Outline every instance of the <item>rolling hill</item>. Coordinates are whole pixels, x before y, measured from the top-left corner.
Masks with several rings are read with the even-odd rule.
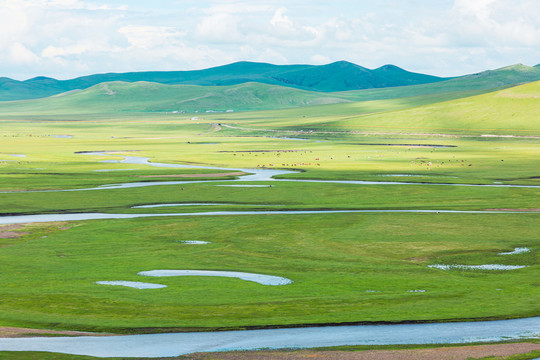
[[[274,85],[281,85],[301,89],[328,92],[342,91],[428,83],[446,80],[438,77],[409,72],[392,65],[386,65],[380,68],[372,70],[344,61],[319,66],[313,65],[278,65],[250,62],[239,62],[203,70],[113,73],[91,75],[68,80],[58,80],[46,77],[38,77],[22,81],[5,78],[0,78],[0,101],[5,101],[46,97],[68,91],[79,89],[85,89],[100,83],[117,81],[130,82],[138,82],[142,81],[173,85],[183,85],[221,86],[234,85],[250,82],[256,82]]]
[[[96,85],[85,90],[74,91],[42,99],[24,100],[0,103],[0,113],[7,114],[73,114],[133,112],[211,112],[232,110],[238,111],[276,109],[349,102],[352,101],[337,95],[301,90],[287,87],[257,83],[250,83],[228,86],[167,85],[147,82],[109,82]]]
[[[361,89],[382,88],[420,84],[431,83],[444,80],[445,79],[433,76],[408,72],[396,66],[388,65],[372,70],[345,61],[341,61],[326,65],[289,71],[281,74],[272,76],[272,78],[286,85],[307,89],[328,92],[355,90]]]
[[[501,88],[523,84],[540,80],[540,68],[527,66],[518,64],[494,70],[489,70],[474,74],[459,77],[439,82],[426,84],[385,88],[350,91],[339,94],[355,101],[365,101],[389,99],[439,94],[449,94],[453,93],[460,97],[460,93],[465,92],[477,91],[481,92],[492,91]],[[472,94],[462,94],[468,96]]]
[[[465,131],[469,133],[487,134],[536,135],[540,134],[540,122],[538,118],[538,106],[540,102],[540,80],[522,85],[484,94],[425,105],[407,109],[382,113],[372,113],[324,124],[323,128],[375,130],[373,129],[398,128],[404,132],[420,133],[424,132],[459,133]]]
[[[517,65],[443,81],[426,84],[337,92],[322,92],[310,91],[284,86],[253,82],[224,86],[170,85],[145,81],[131,82],[117,81],[100,83],[83,90],[73,90],[51,96],[47,98],[0,102],[0,112],[1,116],[11,115],[96,114],[166,112],[202,113],[209,112],[266,110],[281,109],[319,105],[398,99],[405,99],[397,103],[397,108],[416,106],[462,98],[540,79],[540,68]],[[290,79],[297,79],[311,85],[308,69],[292,69]],[[388,73],[397,74],[403,73],[399,68],[385,67],[377,70],[384,74]],[[345,68],[344,73],[353,65],[345,64],[334,64],[326,69]],[[37,81],[43,89],[50,80],[42,78]],[[4,78],[0,80],[6,87],[13,86],[13,82]],[[319,86],[330,83],[336,80],[328,76]],[[376,111],[381,111],[381,106],[375,106]],[[355,70],[362,74],[362,67]]]

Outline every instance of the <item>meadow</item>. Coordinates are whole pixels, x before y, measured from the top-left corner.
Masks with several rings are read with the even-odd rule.
[[[0,214],[9,215],[93,212],[108,213],[181,213],[254,210],[488,210],[492,213],[361,213],[195,216],[38,223],[0,226],[0,326],[124,333],[256,328],[321,324],[446,321],[519,318],[539,315],[538,257],[540,225],[540,125],[536,116],[540,84],[536,83],[473,96],[441,95],[235,113],[185,114],[116,111],[83,113],[78,103],[65,102],[56,114],[53,106],[40,114],[41,100],[14,111],[15,102],[0,108]],[[146,278],[136,273],[156,269],[225,270],[281,276],[293,280],[290,285],[268,286],[236,279],[209,277]],[[299,172],[277,176],[277,180],[245,183],[272,187],[227,187],[238,168],[291,169]],[[125,156],[149,157],[152,162],[219,167],[223,169],[171,168],[101,161],[120,160]],[[186,181],[185,185],[161,185],[135,188],[68,191],[104,185],[143,181]],[[480,265],[485,264],[520,265],[527,267],[506,271],[429,268],[436,264]],[[142,281],[163,284],[165,289],[143,289],[98,285],[96,281]],[[377,182],[373,184],[279,181],[288,180],[359,180]],[[498,255],[522,247],[530,251],[514,255]],[[131,208],[151,204],[182,204],[168,207]],[[202,246],[181,243],[190,240],[210,242]],[[81,154],[89,151],[105,151],[109,155]]]

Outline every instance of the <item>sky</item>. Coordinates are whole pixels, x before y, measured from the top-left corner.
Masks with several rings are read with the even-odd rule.
[[[201,69],[241,61],[253,61],[277,64],[323,64],[344,60],[372,69],[387,64],[393,64],[410,71],[440,76],[457,76],[519,63],[532,66],[540,63],[540,0],[263,0],[0,0],[0,75],[22,80],[38,76],[46,76],[62,79],[97,73],[160,70],[188,70]]]

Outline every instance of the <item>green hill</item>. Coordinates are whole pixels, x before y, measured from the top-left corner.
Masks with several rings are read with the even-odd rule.
[[[180,85],[225,86],[253,82],[285,86],[302,89],[329,92],[407,85],[440,81],[445,79],[432,76],[412,73],[390,65],[374,70],[370,70],[344,61],[321,66],[309,65],[275,65],[263,63],[247,62],[239,62],[227,65],[202,70],[188,71],[163,71],[96,74],[68,80],[60,80],[44,77],[38,77],[23,81],[18,81],[5,78],[9,85],[5,87],[0,83],[0,101],[35,98],[39,98],[77,89],[85,89],[100,83],[117,81],[130,82],[137,82],[142,81],[173,85]]]
[[[225,86],[170,85],[147,82],[123,82],[119,81],[102,83],[83,90],[73,90],[46,98],[40,99],[0,102],[0,112],[3,116],[10,115],[112,114],[118,113],[171,112],[202,113],[211,112],[264,110],[281,109],[319,105],[399,99],[405,99],[390,107],[394,109],[446,101],[476,95],[540,78],[540,68],[516,65],[508,67],[429,84],[338,92],[315,92],[288,87],[254,82]],[[401,69],[387,66],[376,70],[382,73],[402,73]],[[54,85],[56,80],[48,78],[35,78],[43,89],[47,83]],[[21,85],[3,77],[0,81],[6,88]],[[367,107],[381,112],[388,103],[374,104]],[[291,71],[297,75],[302,72],[306,74],[306,69]],[[349,68],[350,64],[335,64],[339,69],[343,66]],[[326,79],[327,84],[335,80],[330,77]],[[364,70],[358,68],[359,74]],[[306,76],[303,81],[309,81]],[[322,81],[318,86],[324,86]]]
[[[13,115],[22,114],[30,115],[35,114],[78,114],[132,112],[220,112],[229,110],[238,111],[288,108],[306,106],[350,102],[350,100],[332,94],[306,91],[287,87],[256,83],[248,83],[230,86],[215,86],[211,87],[187,85],[167,85],[145,82],[128,83],[124,82],[110,82],[99,84],[85,90],[71,92],[42,99],[24,100],[0,103],[0,113]]]
[[[283,73],[272,78],[289,85],[303,88],[329,92],[363,89],[381,88],[419,84],[430,83],[445,80],[438,77],[414,73],[406,71],[396,66],[388,65],[372,70],[348,62],[342,61],[313,68],[306,68]]]
[[[50,84],[46,84],[45,81],[33,83],[19,81],[4,77],[0,78],[0,101],[10,101],[14,100],[36,98],[50,96],[64,91],[64,89],[58,85],[54,85],[54,81]]]
[[[435,83],[406,86],[388,88],[350,91],[342,95],[349,96],[357,101],[362,100],[376,100],[398,98],[436,94],[449,93],[457,93],[465,91],[483,91],[506,87],[540,80],[540,68],[518,64],[510,66],[455,78]]]
[[[540,134],[540,120],[538,116],[538,108],[540,96],[540,81],[530,83],[490,93],[396,111],[358,116],[344,120],[335,121],[324,125],[338,129],[349,129],[378,130],[390,128],[400,129],[404,132],[423,132],[460,133],[465,131],[469,133],[488,134],[535,135]]]
[[[229,86],[252,82],[285,86],[299,89],[326,92],[341,92],[348,91],[348,95],[342,94],[337,97],[349,97],[351,101],[388,99],[442,93],[489,89],[540,80],[540,66],[530,67],[521,64],[450,79],[439,78],[433,76],[409,72],[393,65],[388,65],[372,70],[344,61],[319,66],[309,65],[275,65],[263,63],[241,62],[197,71],[169,71],[96,74],[68,80],[58,80],[46,77],[38,77],[23,81],[19,81],[7,78],[0,78],[0,101],[6,101],[41,98],[70,91],[85,89],[101,83],[119,81],[132,83],[141,81],[172,85]]]

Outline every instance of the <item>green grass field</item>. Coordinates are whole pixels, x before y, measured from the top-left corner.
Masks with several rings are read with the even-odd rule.
[[[428,184],[540,185],[540,123],[537,118],[539,82],[490,93],[424,96],[252,112],[193,115],[146,113],[140,111],[124,112],[105,106],[105,113],[83,111],[101,107],[94,97],[89,104],[48,99],[30,102],[27,108],[14,103],[0,106],[0,213],[4,215],[88,212],[123,213],[154,213],[259,210],[419,209],[424,210],[521,210],[514,213],[469,214],[433,213],[362,213],[281,215],[203,216],[81,221],[0,226],[0,326],[82,330],[127,333],[355,322],[403,322],[517,318],[539,315],[538,251],[540,247],[540,187],[477,187]],[[276,181],[264,188],[219,187],[235,177],[230,170],[152,167],[145,165],[103,162],[129,156],[146,156],[154,162],[240,168],[266,168],[299,170],[280,178],[413,182],[417,185],[371,185]],[[155,269],[228,270],[283,276],[294,281],[288,286],[267,286],[237,279],[194,277],[147,278],[136,273]],[[106,184],[173,180],[213,180],[208,182],[121,189],[82,191],[40,191],[84,189]],[[509,271],[467,270],[441,270],[428,267],[433,264],[481,265],[486,264],[523,265],[528,267]],[[143,290],[95,284],[105,280],[147,281],[169,287]],[[163,203],[221,203],[212,207],[200,205],[137,209],[131,206]],[[516,255],[497,255],[524,246],[531,251]],[[76,154],[82,151],[109,151],[109,156]],[[205,245],[182,245],[183,240],[210,241]]]

